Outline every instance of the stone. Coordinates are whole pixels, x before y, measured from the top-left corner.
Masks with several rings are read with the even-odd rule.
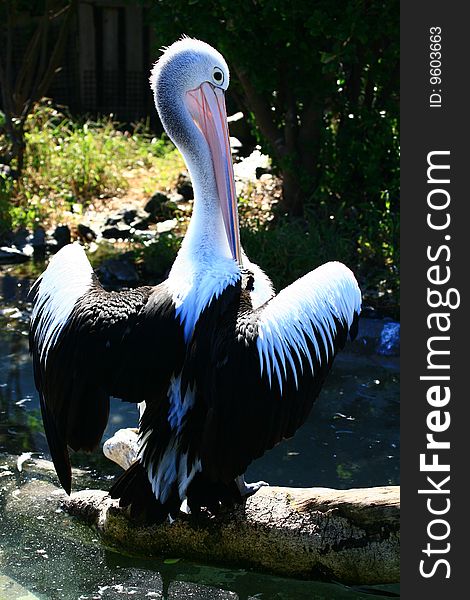
[[[134,234],[134,239],[140,240],[142,242],[148,242],[153,241],[157,238],[159,234],[158,233],[155,229],[152,230],[148,229],[145,229],[141,230],[136,230]]]
[[[269,169],[270,161],[268,156],[261,153],[259,149],[255,149],[251,154],[234,165],[234,172],[236,181],[256,181],[256,174],[258,169]]]
[[[171,231],[175,228],[177,224],[177,220],[175,219],[170,219],[156,224],[156,229],[159,234],[164,233]]]
[[[103,443],[103,452],[106,457],[117,464],[126,471],[134,462],[137,458],[139,450],[138,440],[139,436],[138,429],[134,428],[127,428],[119,430],[110,438]]]
[[[33,247],[38,247],[47,245],[46,244],[46,234],[45,229],[41,226],[37,226],[34,231],[31,243],[32,243]]]
[[[172,202],[168,195],[161,192],[156,192],[145,205],[144,210],[150,215],[148,218],[150,222],[156,222],[162,219],[166,219],[172,216],[173,212],[176,208],[176,204]]]
[[[150,219],[147,217],[138,217],[129,225],[136,230],[147,230],[150,222]]]
[[[175,192],[170,195],[169,201],[174,204],[176,208],[180,208],[177,206],[181,203],[186,203],[184,197],[180,194],[176,192]]]
[[[9,165],[2,163],[0,163],[0,176],[5,177],[3,178],[13,177],[13,173],[11,168]]]
[[[16,248],[6,246],[2,246],[0,249],[0,264],[18,264],[26,262],[31,258],[21,251]]]
[[[79,224],[77,227],[78,234],[81,240],[85,242],[90,242],[96,239],[97,235],[93,229],[83,224]]]
[[[188,173],[185,171],[180,173],[177,180],[176,185],[176,189],[177,193],[183,196],[184,200],[190,200],[194,198],[193,188],[192,185],[191,180]]]
[[[131,225],[134,220],[136,219],[137,213],[137,209],[125,209],[119,214],[121,214],[121,218],[124,223],[128,225]]]
[[[71,241],[71,235],[70,228],[66,225],[60,225],[56,227],[52,237],[56,240],[57,244],[57,250],[70,243]]]
[[[169,199],[168,195],[162,192],[158,191],[157,190],[147,202],[144,207],[144,210],[152,215],[158,211],[161,205],[161,204],[165,203]]]
[[[400,323],[392,321],[386,321],[383,326],[377,348],[377,354],[385,356],[398,356],[400,353]]]
[[[230,136],[235,138],[241,142],[241,146],[237,150],[237,155],[242,156],[248,156],[254,149],[257,142],[252,132],[252,128],[248,123],[242,112],[238,112],[229,116],[228,119]]]
[[[0,573],[0,597],[21,600],[39,600],[39,597],[30,592],[14,580],[10,578],[6,575]]]
[[[123,255],[120,257],[107,259],[101,264],[97,270],[101,281],[106,284],[134,284],[139,282],[139,276],[135,267],[131,259],[127,255]]]
[[[17,249],[22,250],[29,240],[31,234],[27,228],[21,227],[11,236],[11,241],[12,245],[16,247]]]
[[[138,209],[129,209],[123,213],[123,218],[124,222],[132,227],[132,228],[140,230],[148,228],[150,221],[148,212],[144,210]]]
[[[271,169],[268,167],[256,167],[255,173],[256,179],[260,179],[263,175],[270,174],[271,174]]]
[[[230,136],[229,141],[232,155],[237,155],[242,147],[242,144],[238,138]]]
[[[127,239],[131,237],[131,228],[127,225],[122,225],[118,226],[114,226],[108,227],[102,231],[102,236],[107,239]]]
[[[116,214],[108,217],[107,218],[105,222],[105,226],[113,226],[119,224],[122,220],[122,215],[120,214]]]
[[[376,354],[390,357],[399,356],[400,346],[400,340],[399,336],[400,328],[399,324],[389,320],[374,318],[368,318],[361,315],[358,325],[358,333],[357,337],[349,347],[349,351],[358,354],[369,355]]]

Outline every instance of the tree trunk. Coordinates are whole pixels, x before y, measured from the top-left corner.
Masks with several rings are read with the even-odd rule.
[[[130,521],[126,510],[118,508],[117,501],[110,499],[105,491],[83,490],[66,499],[63,505],[69,513],[81,517],[97,528],[105,544],[136,555],[159,555],[188,558],[199,562],[232,565],[256,569],[278,575],[313,579],[326,578],[349,584],[376,584],[397,582],[399,578],[399,487],[390,486],[365,489],[337,490],[322,488],[301,489],[297,488],[263,487],[241,507],[223,512],[216,518],[188,517],[158,526],[142,526]]]
[[[292,217],[302,217],[304,212],[305,191],[301,185],[299,175],[296,175],[291,169],[284,169],[282,172],[282,179],[283,183],[282,188],[283,192],[282,199],[279,203],[277,210],[282,214],[286,213],[288,215]]]

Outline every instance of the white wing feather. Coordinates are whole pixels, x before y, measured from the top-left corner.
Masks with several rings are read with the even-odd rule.
[[[287,374],[286,361],[290,364],[297,387],[298,383],[298,374],[294,365],[293,354],[297,356],[300,369],[302,364],[301,355],[306,356],[313,374],[313,364],[308,347],[308,340],[314,346],[317,359],[320,361],[322,348],[328,358],[333,351],[333,337],[336,332],[335,317],[339,322],[351,327],[355,313],[360,313],[361,301],[361,294],[356,280],[352,272],[340,262],[329,262],[304,276],[283,290],[262,309],[259,317],[257,346],[260,362],[261,375],[266,368],[269,381],[272,386],[272,376],[276,376],[281,390]]]
[[[76,303],[90,288],[92,281],[93,270],[81,245],[76,242],[63,247],[50,261],[48,267],[35,284],[36,288],[36,300],[31,318],[32,323],[38,322],[35,341],[40,353],[41,360],[46,361],[48,352],[56,341],[61,331],[69,318]]]

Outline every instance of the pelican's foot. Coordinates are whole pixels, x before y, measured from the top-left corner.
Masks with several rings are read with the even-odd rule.
[[[240,476],[235,480],[241,495],[243,499],[245,499],[251,496],[257,492],[260,488],[266,486],[270,484],[264,481],[260,481],[252,483],[246,483],[244,477],[245,476]]]

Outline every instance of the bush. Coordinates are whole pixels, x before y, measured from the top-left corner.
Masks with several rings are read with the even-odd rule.
[[[12,221],[10,211],[12,191],[13,183],[9,176],[3,173],[0,173],[0,240],[11,228]]]

